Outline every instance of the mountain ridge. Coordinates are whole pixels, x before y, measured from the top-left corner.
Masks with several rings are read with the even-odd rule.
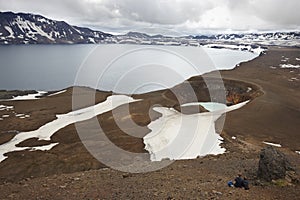
[[[102,40],[107,37],[111,37],[113,35],[99,31],[95,31],[88,28],[81,27],[75,26],[70,25],[64,21],[58,21],[47,18],[40,15],[35,15],[27,13],[0,12],[0,44],[66,44],[89,43],[98,43]]]
[[[185,36],[165,36],[160,34],[152,35],[151,34],[132,31],[122,35],[115,35],[84,27],[75,26],[71,25],[64,21],[59,21],[50,19],[43,16],[29,13],[0,12],[0,44],[103,44],[101,43],[133,44],[154,45],[199,46],[211,43],[244,44],[276,45],[287,46],[296,46],[300,47],[300,31],[284,32],[252,33],[239,33],[207,35],[200,34]]]

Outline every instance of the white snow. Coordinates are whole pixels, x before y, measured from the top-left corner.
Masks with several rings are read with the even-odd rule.
[[[297,61],[300,61],[300,58],[296,58]]]
[[[284,64],[281,64],[280,67],[283,68],[300,68],[300,65]]]
[[[2,115],[2,118],[7,118],[11,115]]]
[[[56,115],[57,119],[44,125],[38,129],[33,131],[26,132],[22,132],[18,134],[8,142],[0,145],[0,162],[6,159],[5,153],[16,151],[19,151],[27,149],[33,149],[29,147],[15,147],[19,143],[30,138],[37,138],[40,140],[50,140],[52,135],[59,130],[73,123],[82,121],[90,119],[105,112],[109,111],[123,104],[132,102],[137,101],[130,97],[123,95],[114,95],[107,98],[107,100],[103,102],[96,105],[85,108],[67,113],[68,114]],[[51,148],[57,144],[52,146],[46,145],[45,149],[49,150],[50,146]],[[41,149],[43,147],[33,147]]]
[[[267,142],[264,141],[263,143],[267,145],[269,145],[277,147],[283,147],[279,144],[278,144]]]
[[[0,111],[5,110],[7,107],[3,105],[0,105]]]
[[[9,110],[13,110],[13,106],[10,106],[0,105],[0,111],[4,110],[9,111]]]
[[[89,37],[89,39],[88,37],[89,41],[95,44],[96,43],[94,39],[94,38]]]
[[[36,147],[32,147],[31,146],[30,151],[38,151],[36,150],[45,151],[50,150],[55,146],[59,144],[60,143],[52,143],[52,144]]]
[[[26,32],[27,37],[30,37],[34,39],[38,39],[33,36],[37,35],[40,35],[45,37],[49,39],[50,40],[54,41],[54,39],[49,35],[43,31],[41,27],[38,26],[34,23],[24,19],[19,16],[18,16],[15,22],[13,22],[13,24],[18,26],[20,30],[22,30],[25,34]]]
[[[258,48],[252,48],[251,45],[241,45],[229,44],[231,45],[227,44],[206,44],[208,45],[204,45],[204,47],[212,48],[213,47],[226,48],[224,49],[238,50],[243,51],[241,50],[246,50],[250,52],[252,52],[259,55],[261,53],[265,51],[264,49],[259,46]]]
[[[236,140],[236,137],[234,136],[231,137],[233,138],[231,139]]]
[[[49,95],[47,96],[54,96],[60,94],[61,94],[67,91],[68,90],[63,90]]]
[[[154,110],[162,114],[163,116],[147,125],[151,132],[143,138],[144,140],[145,148],[150,154],[150,159],[153,161],[159,161],[163,159],[179,160],[182,159],[193,159],[199,156],[202,156],[210,154],[222,154],[227,150],[219,146],[221,145],[222,139],[219,134],[216,133],[214,123],[222,114],[239,108],[246,104],[248,101],[229,107],[217,103],[215,107],[212,105],[216,103],[192,103],[186,104],[184,106],[200,104],[206,108],[212,110],[212,112],[200,113],[188,115],[177,112],[175,109],[162,107],[155,107]]]
[[[37,31],[37,33],[49,39],[50,40],[55,41],[52,37],[43,31],[42,28],[41,28],[34,23],[31,23],[31,27],[33,27],[33,29]]]
[[[38,91],[38,93],[25,95],[24,96],[20,96],[12,97],[14,98],[9,100],[30,100],[39,99],[36,97],[38,97],[48,92],[42,91]]]
[[[39,18],[36,20],[42,23],[46,23],[45,22],[49,24],[50,24],[46,19],[42,18]]]
[[[12,37],[13,38],[14,37],[14,33],[12,29],[8,26],[4,26],[4,27],[10,34],[10,35],[6,37]]]
[[[300,155],[300,151],[295,151],[296,153]]]
[[[288,80],[290,81],[299,81],[299,79],[295,77],[293,77]]]
[[[15,113],[15,116],[21,119],[29,118],[30,116],[31,115],[26,115],[22,113],[18,114],[19,113]]]

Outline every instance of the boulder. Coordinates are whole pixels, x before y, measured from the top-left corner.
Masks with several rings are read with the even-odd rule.
[[[293,170],[290,164],[285,155],[277,150],[273,147],[269,146],[261,150],[259,163],[258,172],[258,178],[265,181],[270,181],[280,179],[284,179],[286,176],[287,171]]]

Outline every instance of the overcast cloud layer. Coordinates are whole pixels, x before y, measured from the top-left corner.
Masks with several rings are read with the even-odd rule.
[[[40,14],[53,19],[66,21],[72,25],[87,26],[99,30],[116,33],[122,33],[130,31],[137,31],[151,33],[157,33],[177,35],[188,34],[195,34],[219,32],[271,31],[288,30],[300,30],[300,0],[195,0],[49,0],[0,0],[0,11],[27,12]]]

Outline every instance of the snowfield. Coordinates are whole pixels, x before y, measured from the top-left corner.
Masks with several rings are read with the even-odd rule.
[[[33,131],[26,132],[22,132],[18,134],[8,142],[0,145],[0,162],[7,158],[6,153],[16,151],[29,150],[33,151],[34,150],[49,150],[59,143],[55,143],[43,146],[35,147],[16,147],[16,145],[28,139],[33,138],[37,138],[40,140],[51,140],[51,136],[59,130],[71,124],[82,121],[90,119],[105,112],[109,111],[123,104],[132,102],[137,101],[130,97],[123,95],[114,95],[107,98],[107,100],[96,105],[67,113],[68,114],[57,115],[57,119],[42,126],[38,129]]]
[[[193,114],[189,115],[183,114],[171,108],[159,107],[154,108],[154,110],[162,114],[162,117],[150,123],[148,127],[152,132],[144,137],[145,148],[150,154],[151,161],[160,161],[164,159],[178,160],[183,159],[192,159],[210,154],[222,154],[227,150],[220,146],[222,139],[215,129],[215,121],[223,114],[239,108],[248,103],[248,101],[228,107],[226,105],[217,103],[189,103],[182,106],[201,105],[211,112]]]

